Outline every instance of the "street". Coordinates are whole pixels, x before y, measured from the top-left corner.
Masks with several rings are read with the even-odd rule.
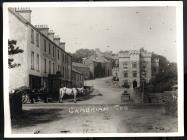
[[[167,115],[163,113],[163,107],[158,105],[143,105],[121,104],[121,94],[124,89],[114,88],[107,83],[112,77],[107,77],[88,81],[87,80],[85,84],[94,86],[94,91],[88,96],[84,98],[79,98],[75,104],[73,101],[73,97],[70,99],[64,100],[63,103],[45,103],[41,102],[33,104],[23,104],[23,113],[15,119],[12,119],[12,132],[15,133],[44,134],[57,133],[129,133],[162,132],[177,132],[177,117]]]

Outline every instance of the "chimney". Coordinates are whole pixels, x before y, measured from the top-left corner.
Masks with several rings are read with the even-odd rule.
[[[60,46],[60,37],[56,35],[54,37],[54,41],[56,45]]]
[[[64,51],[65,49],[65,42],[60,42],[60,49],[61,47]]]
[[[48,37],[48,33],[49,29],[47,25],[35,25],[36,28],[42,33]]]
[[[31,14],[32,10],[29,9],[31,8],[26,8],[20,7],[22,8],[15,8],[15,12],[16,12],[29,22],[31,23]]]
[[[49,30],[48,34],[48,38],[52,41],[54,41],[54,32],[51,30]]]

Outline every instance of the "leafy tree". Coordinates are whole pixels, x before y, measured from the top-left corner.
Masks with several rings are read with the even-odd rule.
[[[16,47],[17,41],[15,40],[8,40],[8,55],[11,56],[12,56],[19,53],[23,53],[23,50],[18,47]],[[14,68],[19,66],[22,64],[17,63],[13,63],[14,61],[14,59],[9,57],[8,60],[9,68]]]
[[[72,58],[74,62],[82,62],[83,57],[84,58],[87,58],[95,53],[96,52],[92,49],[80,49],[78,50],[74,53],[72,54]]]
[[[157,74],[151,79],[150,83],[145,85],[145,91],[148,92],[161,92],[165,91],[170,90],[173,85],[176,84],[177,84],[177,65],[176,63],[172,63],[167,60],[164,56],[153,54],[153,57],[155,57],[159,58],[159,70],[158,74]]]

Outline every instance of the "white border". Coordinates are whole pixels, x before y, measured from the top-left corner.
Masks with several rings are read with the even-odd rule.
[[[3,3],[3,59],[4,57],[3,63],[3,67],[4,75],[3,73],[4,83],[4,115],[5,121],[4,125],[5,131],[5,137],[10,137],[8,138],[17,137],[53,137],[158,137],[165,136],[163,137],[178,136],[184,136],[184,82],[184,78],[183,76],[184,72],[183,67],[184,69],[183,58],[183,2],[179,1],[147,1],[149,2],[141,1],[136,2],[130,1],[132,2],[44,2],[27,2],[7,3]],[[66,134],[13,134],[11,132],[11,126],[9,110],[10,110],[9,105],[9,97],[8,90],[9,80],[8,59],[8,40],[8,29],[8,7],[18,7],[16,6],[23,7],[124,7],[147,6],[175,6],[176,8],[177,34],[177,51],[178,73],[178,86],[179,84],[178,93],[178,132],[174,133],[90,133],[84,134],[80,133]]]

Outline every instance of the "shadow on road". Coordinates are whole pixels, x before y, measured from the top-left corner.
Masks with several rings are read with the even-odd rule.
[[[48,123],[52,121],[56,121],[63,118],[62,115],[61,113],[60,115],[60,111],[62,111],[62,109],[32,109],[30,110],[23,110],[23,112],[19,115],[18,115],[11,119],[12,127],[13,128],[21,128],[30,126],[34,126],[38,124],[44,123]]]

